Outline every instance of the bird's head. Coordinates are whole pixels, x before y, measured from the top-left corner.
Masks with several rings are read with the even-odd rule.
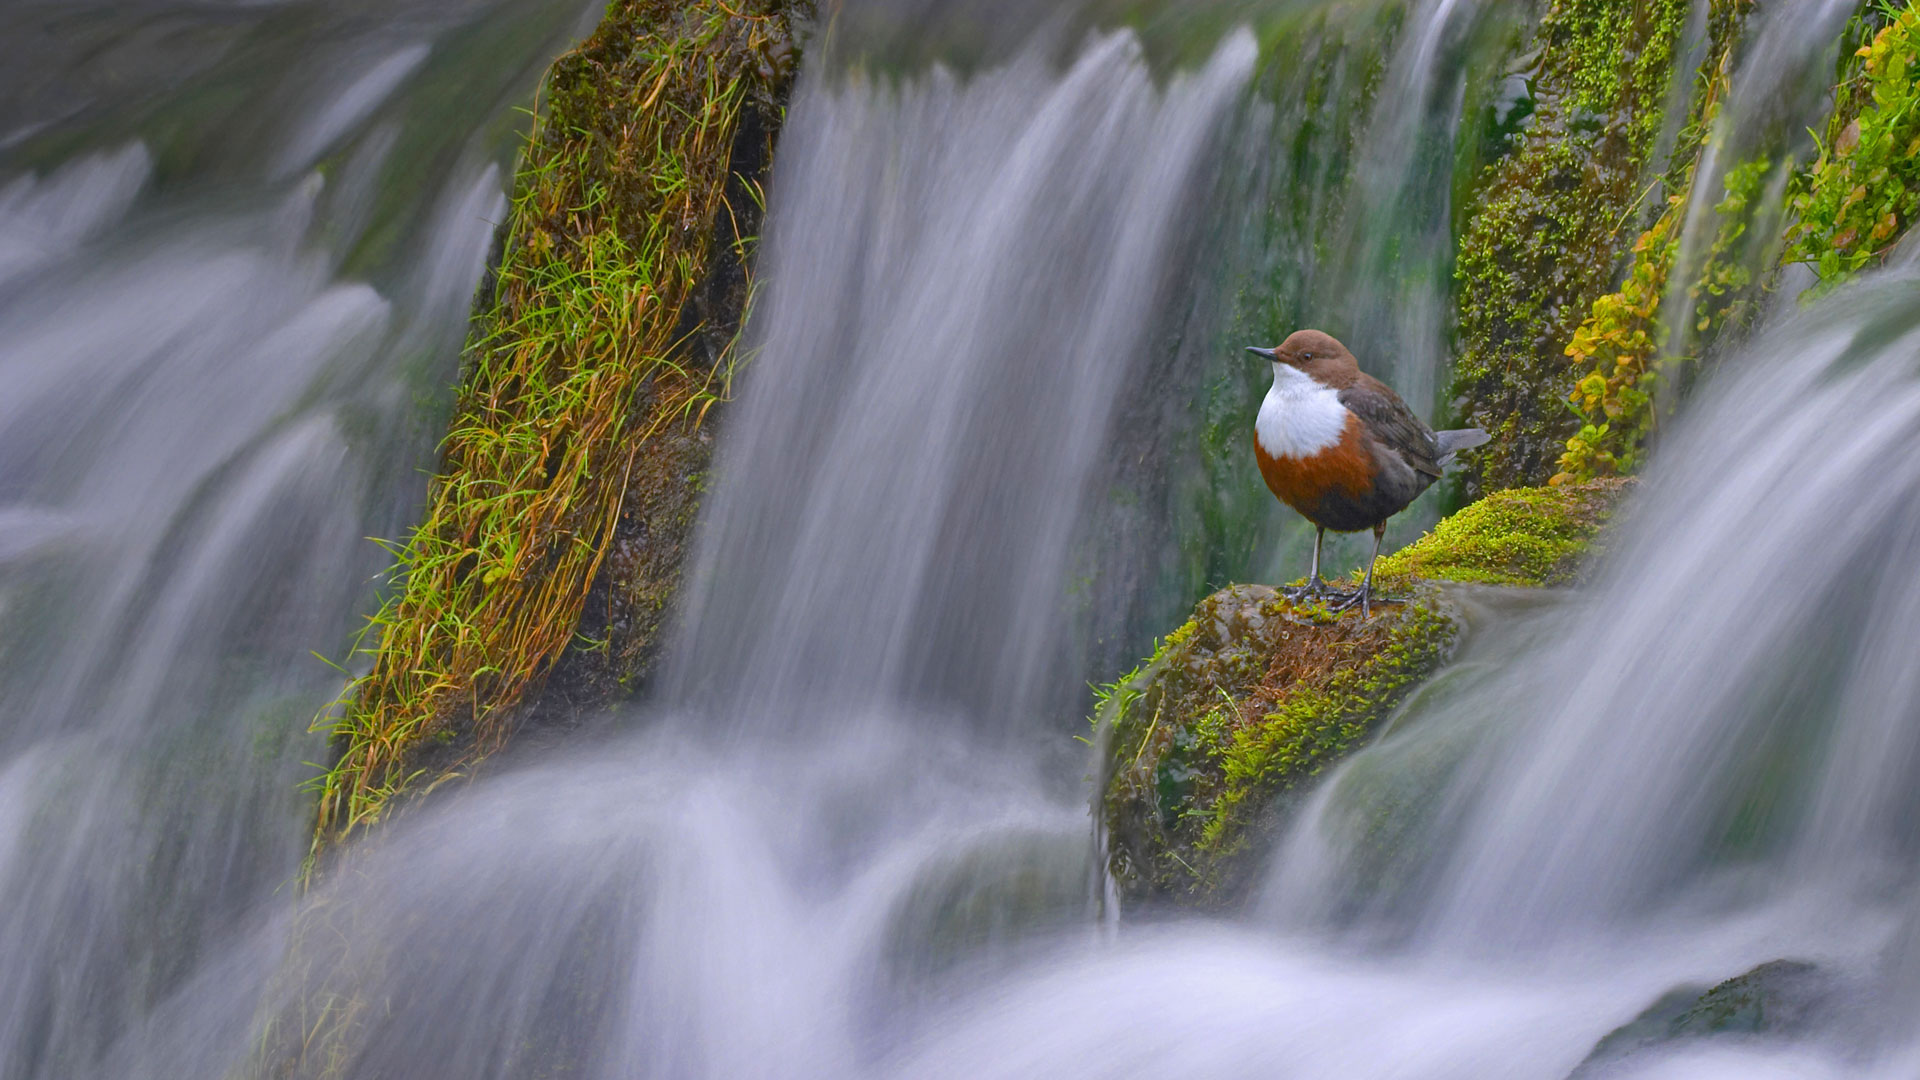
[[[1336,339],[1321,331],[1308,329],[1295,332],[1276,348],[1248,347],[1248,352],[1279,365],[1284,365],[1304,373],[1327,385],[1344,387],[1359,375],[1358,364],[1352,353]]]

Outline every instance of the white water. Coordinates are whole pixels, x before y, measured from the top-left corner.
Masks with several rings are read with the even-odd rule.
[[[1913,896],[1920,695],[1908,659],[1920,620],[1919,336],[1911,278],[1833,297],[1740,355],[1664,452],[1596,593],[1493,625],[1416,712],[1334,775],[1278,847],[1271,881],[1245,918],[1103,925],[1077,761],[1035,749],[1065,680],[1079,681],[1066,598],[1100,593],[1078,579],[1103,548],[1084,532],[1122,454],[1162,450],[1127,426],[1204,251],[1219,172],[1245,159],[1252,40],[1229,36],[1205,67],[1155,83],[1129,35],[1097,37],[1062,71],[1030,58],[969,77],[809,78],[794,103],[776,177],[753,364],[734,407],[669,687],[624,736],[537,761],[443,799],[383,837],[297,910],[271,895],[300,851],[299,725],[329,682],[297,650],[342,632],[369,566],[356,541],[407,496],[366,492],[421,444],[346,434],[391,429],[405,402],[402,349],[450,358],[499,194],[478,152],[430,183],[427,254],[384,264],[377,284],[343,271],[333,235],[379,208],[327,206],[342,184],[290,178],[249,214],[180,210],[141,219],[156,151],[123,146],[3,190],[0,206],[39,206],[0,248],[27,286],[0,285],[0,376],[30,392],[0,406],[0,588],[7,602],[0,775],[0,966],[0,1077],[217,1077],[260,1064],[281,1075],[448,1077],[1567,1077],[1600,1038],[1677,985],[1710,983],[1779,957],[1817,960],[1839,1005],[1791,1037],[1682,1044],[1624,1060],[1610,1076],[1912,1076],[1920,1057],[1908,1019],[1920,998],[1920,909]],[[294,114],[308,126],[255,163],[270,178],[311,153],[382,154],[398,111],[374,102],[434,68],[386,39]],[[1437,63],[1470,4],[1423,4],[1398,49]],[[1445,203],[1417,181],[1379,181],[1372,206]],[[1405,79],[1443,101],[1454,85],[1416,70]]]

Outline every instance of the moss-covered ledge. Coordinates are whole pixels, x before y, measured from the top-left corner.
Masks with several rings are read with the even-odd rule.
[[[1572,584],[1589,557],[1597,553],[1599,535],[1631,481],[1623,478],[1606,478],[1569,486],[1514,489],[1496,492],[1446,518],[1417,543],[1381,559],[1375,572],[1384,587],[1391,589],[1417,579],[1514,586],[1554,586]]]
[[[1612,479],[1583,484],[1499,492],[1456,513],[1417,543],[1381,561],[1376,579],[1383,590],[1409,598],[1407,603],[1377,609],[1372,619],[1289,601],[1270,585],[1233,585],[1203,600],[1189,621],[1165,637],[1147,662],[1103,689],[1094,722],[1101,749],[1100,804],[1108,866],[1126,905],[1230,906],[1243,896],[1259,860],[1249,856],[1312,779],[1370,737],[1400,702],[1450,656],[1462,623],[1453,595],[1463,585],[1548,586],[1573,582],[1629,481]]]

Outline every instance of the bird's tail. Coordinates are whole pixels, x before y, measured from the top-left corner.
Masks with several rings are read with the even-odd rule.
[[[1449,463],[1458,451],[1477,447],[1490,441],[1491,436],[1481,429],[1475,428],[1438,431],[1435,436],[1438,453],[1438,463],[1443,466]]]

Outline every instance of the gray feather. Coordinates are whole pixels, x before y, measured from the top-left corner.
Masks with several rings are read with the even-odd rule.
[[[1491,436],[1479,428],[1468,428],[1435,432],[1435,440],[1439,464],[1444,465],[1450,462],[1458,451],[1474,448],[1490,441]]]

